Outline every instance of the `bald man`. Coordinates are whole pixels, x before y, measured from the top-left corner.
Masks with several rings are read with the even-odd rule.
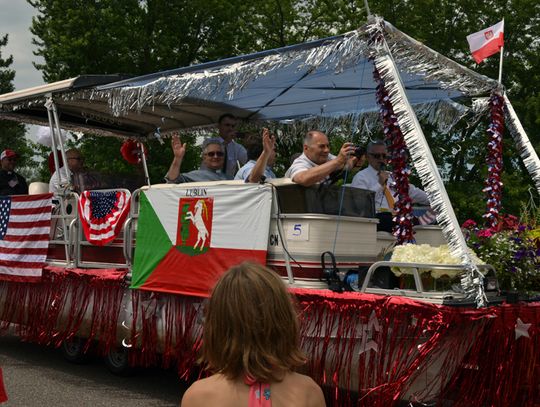
[[[330,174],[345,168],[351,169],[357,166],[361,166],[366,158],[363,156],[359,158],[354,155],[356,147],[353,143],[344,143],[337,157],[331,154],[328,139],[324,132],[313,130],[307,133],[304,139],[303,148],[303,153],[297,158],[293,162],[290,168],[286,172],[285,177],[291,178],[293,182],[300,184],[307,187],[328,181]]]

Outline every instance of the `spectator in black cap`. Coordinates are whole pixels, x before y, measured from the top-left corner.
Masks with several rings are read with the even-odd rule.
[[[1,168],[0,171],[0,195],[4,196],[9,195],[21,195],[28,194],[28,186],[25,178],[14,171],[17,160],[17,155],[12,149],[4,149],[0,155]]]

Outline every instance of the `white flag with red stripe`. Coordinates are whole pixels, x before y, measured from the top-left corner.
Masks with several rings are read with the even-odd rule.
[[[500,50],[504,45],[504,19],[498,23],[481,31],[471,34],[466,37],[473,57],[478,64],[488,57],[500,51]]]
[[[37,280],[41,277],[48,250],[50,238],[52,203],[52,193],[35,195],[5,196],[0,197],[0,280],[27,281]]]

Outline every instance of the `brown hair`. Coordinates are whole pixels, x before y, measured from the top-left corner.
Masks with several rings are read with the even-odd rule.
[[[295,307],[284,283],[275,272],[259,264],[245,262],[230,269],[220,278],[214,288],[207,307],[204,326],[202,352],[202,360],[211,371],[223,374],[227,378],[233,380],[247,376],[261,382],[274,382],[282,380],[286,372],[305,364],[305,356],[299,348],[299,326]]]

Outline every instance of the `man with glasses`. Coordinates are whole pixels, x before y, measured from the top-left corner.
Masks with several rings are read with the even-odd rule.
[[[222,172],[224,161],[224,147],[220,139],[216,138],[207,139],[203,142],[202,149],[202,160],[200,169],[192,171],[183,174],[179,171],[186,152],[186,143],[182,143],[180,137],[176,135],[171,138],[171,146],[174,154],[172,163],[165,177],[166,183],[177,183],[207,181],[229,180],[233,178]]]
[[[14,171],[17,161],[17,155],[13,150],[7,149],[0,154],[1,169],[0,167],[0,195],[4,196],[7,195],[19,195],[28,194],[28,186],[24,177]]]
[[[98,189],[102,187],[101,183],[98,176],[87,171],[84,165],[84,160],[81,153],[78,149],[73,148],[66,151],[67,169],[65,165],[60,168],[60,170],[55,171],[51,177],[49,184],[49,192],[56,193],[62,192],[69,186],[71,180],[71,186],[75,192],[79,193],[85,190],[89,190]]]
[[[293,182],[300,184],[307,187],[320,183],[325,183],[330,179],[330,175],[345,168],[351,169],[357,166],[363,165],[364,157],[356,157],[354,154],[356,147],[353,143],[344,143],[337,157],[330,153],[329,142],[327,137],[323,132],[316,130],[312,130],[307,133],[304,139],[303,148],[303,152],[299,157],[295,159],[286,173],[285,177],[291,178]]]
[[[356,174],[352,181],[351,186],[368,190],[375,192],[375,208],[377,212],[391,214],[394,209],[394,205],[397,198],[395,192],[390,174],[386,169],[388,161],[387,147],[383,141],[373,141],[368,144],[367,153],[368,167]],[[409,195],[414,203],[422,205],[429,205],[429,201],[426,193],[422,190],[410,184],[409,191]]]

